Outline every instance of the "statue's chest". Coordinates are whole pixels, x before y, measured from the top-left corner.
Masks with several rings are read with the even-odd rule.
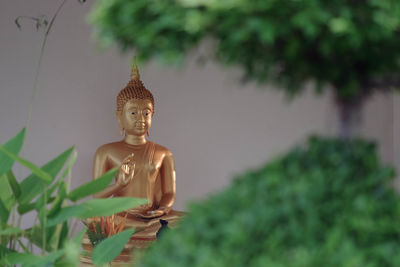
[[[135,157],[134,155],[133,159],[135,164],[135,175],[133,176],[152,176],[158,169],[159,164],[153,160],[151,160],[151,161],[144,157]]]
[[[134,176],[139,177],[145,178],[152,180],[158,173],[159,169],[161,165],[161,161],[155,155],[155,148],[153,143],[148,143],[143,149],[139,150],[131,149],[127,148],[120,154],[115,157],[113,167],[120,167],[125,158],[133,154],[133,160],[135,172]]]

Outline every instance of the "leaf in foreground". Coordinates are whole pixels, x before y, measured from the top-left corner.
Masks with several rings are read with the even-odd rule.
[[[130,238],[134,232],[134,229],[129,229],[108,238],[103,241],[94,248],[92,256],[92,260],[95,265],[102,265],[111,261],[117,257],[121,252],[126,244],[130,239]]]
[[[7,227],[6,229],[2,230],[0,230],[0,236],[10,236],[22,234],[24,231],[24,230],[19,228],[13,227]]]
[[[16,161],[22,165],[26,167],[30,170],[36,175],[40,178],[46,181],[50,182],[52,179],[50,175],[37,166],[31,162],[25,159],[20,157],[13,153],[7,150],[5,147],[1,146],[0,147],[0,151],[8,157],[14,161]]]
[[[32,174],[27,177],[21,182],[21,195],[18,199],[18,203],[28,203],[43,191],[43,180],[36,175]],[[41,169],[50,175],[52,180],[56,177],[63,167],[71,154],[74,150],[74,147],[71,147],[53,159],[42,166]]]
[[[108,186],[115,176],[117,169],[115,168],[106,173],[100,177],[77,188],[72,191],[68,196],[70,200],[75,201],[94,194],[104,189]]]
[[[98,199],[93,199],[78,205],[70,206],[63,208],[54,216],[50,218],[47,223],[48,227],[61,223],[71,218],[76,217],[83,219],[99,216],[107,216],[115,214],[146,203],[149,202],[145,199],[143,199],[124,197],[114,197],[116,198]]]
[[[18,154],[22,146],[24,140],[25,134],[25,128],[18,133],[18,134],[3,145],[4,148],[14,154]],[[9,157],[4,153],[0,151],[0,176],[10,170],[14,162],[14,160]]]
[[[33,254],[30,254],[13,252],[11,253],[10,253],[5,257],[1,260],[1,264],[3,264],[6,266],[12,265],[15,264],[21,264],[22,266],[33,265],[34,265],[41,261],[41,257]]]
[[[0,200],[0,221],[5,224],[6,223],[7,223],[10,213],[10,212],[5,205],[1,199]]]
[[[15,197],[18,198],[21,194],[21,189],[19,184],[12,170],[11,170],[7,172],[6,176],[9,184],[12,190]]]

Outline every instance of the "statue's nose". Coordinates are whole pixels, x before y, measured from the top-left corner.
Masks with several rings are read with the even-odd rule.
[[[143,118],[140,119],[136,121],[136,125],[144,126],[145,124],[145,120],[144,122]]]

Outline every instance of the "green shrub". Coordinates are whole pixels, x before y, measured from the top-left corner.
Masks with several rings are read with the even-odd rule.
[[[391,183],[394,176],[393,168],[384,166],[379,162],[375,144],[360,140],[349,141],[314,137],[309,140],[307,146],[298,148],[258,170],[248,172],[237,178],[229,188],[199,203],[191,205],[188,216],[183,220],[179,229],[169,231],[149,249],[142,262],[142,266],[208,266],[280,266],[284,267],[297,266],[400,266],[400,199],[393,189]]]

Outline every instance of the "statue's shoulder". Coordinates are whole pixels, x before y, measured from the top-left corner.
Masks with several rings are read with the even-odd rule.
[[[153,142],[155,146],[155,152],[163,154],[168,156],[172,156],[172,152],[167,148],[159,144]]]
[[[113,153],[117,151],[119,150],[117,149],[121,146],[121,142],[120,141],[118,142],[114,142],[105,144],[99,147],[96,151],[96,155],[108,155]]]

